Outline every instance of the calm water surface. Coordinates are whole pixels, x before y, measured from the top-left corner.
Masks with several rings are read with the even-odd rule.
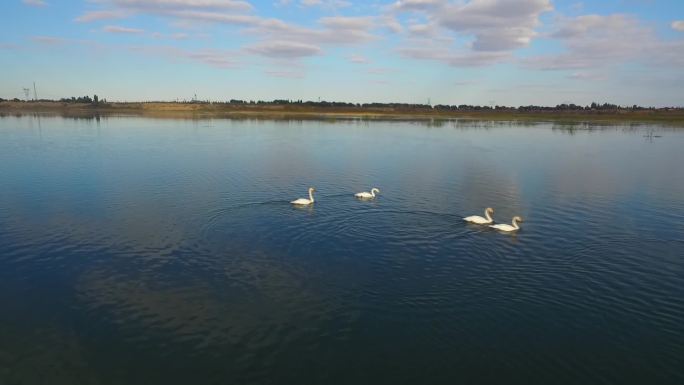
[[[518,384],[684,384],[684,130],[647,126],[573,126],[462,122],[434,125],[400,122],[294,122],[120,118],[72,119],[25,117],[0,117],[0,384]],[[462,223],[461,217],[481,213],[492,205],[498,223],[520,214],[526,220],[516,236]],[[313,208],[295,209],[287,201],[304,196],[309,185],[318,189]],[[375,187],[383,191],[374,202],[357,202],[351,194]],[[651,130],[659,137],[645,138]]]

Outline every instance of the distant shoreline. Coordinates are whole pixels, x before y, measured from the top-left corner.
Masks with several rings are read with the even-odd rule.
[[[424,108],[413,108],[328,106],[324,107],[289,104],[232,104],[224,103],[124,102],[102,103],[97,104],[83,103],[48,102],[44,101],[30,102],[2,101],[0,105],[0,115],[45,114],[79,117],[129,115],[136,116],[177,118],[296,119],[357,119],[380,120],[442,120],[461,119],[484,120],[517,121],[583,122],[608,123],[659,123],[684,125],[684,110],[632,110],[628,109],[610,110],[574,110],[570,111],[548,110],[539,111],[493,110],[447,110]]]

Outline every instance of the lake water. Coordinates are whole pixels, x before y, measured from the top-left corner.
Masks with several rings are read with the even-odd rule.
[[[684,129],[645,125],[609,126],[504,123],[465,121],[436,124],[401,122],[337,121],[174,120],[115,117],[95,119],[0,117],[0,384],[514,384],[683,384],[684,374]],[[482,214],[486,206],[495,208],[495,221],[508,224],[513,215],[526,219],[517,235],[463,223],[462,216]],[[305,196],[309,185],[317,188],[313,208],[293,208],[288,201]],[[381,188],[377,200],[366,202],[353,199],[353,192]]]

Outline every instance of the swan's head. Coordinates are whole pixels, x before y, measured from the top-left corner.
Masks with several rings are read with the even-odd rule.
[[[371,192],[373,192],[373,191],[377,193],[380,193],[380,190],[377,188],[372,188]]]
[[[523,218],[519,216],[515,216],[513,219],[514,221],[519,222],[524,222]]]
[[[494,213],[494,209],[490,207],[487,207],[485,211],[490,214],[493,214]]]
[[[308,191],[310,192],[314,192],[317,190],[313,187],[309,187]]]

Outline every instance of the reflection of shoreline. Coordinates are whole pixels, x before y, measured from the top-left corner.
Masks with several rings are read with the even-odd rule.
[[[684,125],[684,111],[636,111],[622,110],[618,112],[608,111],[572,111],[568,112],[554,111],[523,112],[511,111],[474,111],[434,110],[414,108],[337,107],[295,106],[291,105],[240,105],[197,103],[109,103],[102,105],[50,102],[0,102],[0,117],[29,115],[56,116],[79,118],[93,118],[103,116],[139,116],[155,118],[176,118],[193,119],[202,118],[292,120],[366,120],[435,121],[460,119],[469,120],[519,121],[533,122],[537,121],[579,123],[585,122],[614,124],[635,122]]]

